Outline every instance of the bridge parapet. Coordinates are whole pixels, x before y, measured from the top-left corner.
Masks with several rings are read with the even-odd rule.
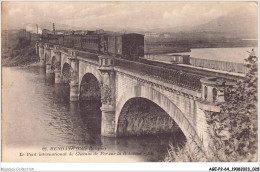
[[[44,46],[43,42],[38,42],[38,46],[41,48],[43,48],[43,44]]]
[[[51,49],[50,48],[50,44],[46,43],[44,43],[44,48],[47,50]]]
[[[84,61],[84,59],[87,59],[96,63],[100,62],[99,61],[98,55],[91,53],[81,51],[77,51],[77,54],[80,59]]]
[[[221,103],[225,102],[224,93],[224,88],[235,83],[214,77],[207,77],[202,79],[201,78],[202,88],[201,87],[202,92],[201,94],[202,94],[200,102],[200,108],[203,110],[214,112],[219,112]]]
[[[200,79],[203,77],[196,75],[176,70],[164,68],[158,66],[154,66],[142,63],[140,63],[132,61],[120,59],[116,59],[115,61],[115,65],[120,67],[146,75],[150,75],[151,76],[172,84],[187,88],[193,90],[200,91],[201,89],[201,84]]]
[[[60,50],[60,46],[58,45],[53,45],[53,50]]]
[[[71,59],[72,58],[76,58],[77,56],[77,51],[70,49],[69,48],[68,52],[70,56],[69,58]]]
[[[60,50],[65,52],[68,53],[69,52],[69,48],[67,48],[62,46],[61,45]]]
[[[110,71],[114,70],[114,58],[112,56],[106,55],[97,56],[99,57],[99,70],[104,71]]]

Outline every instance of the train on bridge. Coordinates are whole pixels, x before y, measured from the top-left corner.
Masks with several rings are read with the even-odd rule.
[[[70,34],[56,34],[58,35],[47,33],[43,33],[41,37],[42,41],[54,44],[58,44],[66,47],[71,48],[97,53],[114,55],[114,56],[136,61],[140,57],[144,57],[144,35],[135,33],[122,34],[120,33],[107,33],[103,32],[100,33],[92,31],[94,32],[85,32],[81,34],[72,33]]]

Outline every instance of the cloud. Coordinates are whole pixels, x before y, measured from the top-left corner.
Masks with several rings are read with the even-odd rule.
[[[22,27],[27,26],[28,23],[41,24],[49,22],[50,23],[64,24],[86,28],[93,27],[99,28],[106,27],[116,27],[124,29],[125,27],[148,29],[146,28],[157,28],[172,27],[184,25],[196,25],[201,24],[221,16],[231,11],[236,8],[243,6],[252,7],[250,6],[256,7],[250,2],[193,2],[188,2],[3,2],[5,9],[4,24],[10,26],[17,26]]]
[[[24,11],[20,8],[12,8],[14,9],[10,9],[8,12],[10,16],[15,16],[20,14]]]

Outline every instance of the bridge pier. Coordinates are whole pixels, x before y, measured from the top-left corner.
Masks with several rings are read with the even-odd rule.
[[[52,72],[51,67],[51,63],[50,65],[47,61],[46,68],[46,74],[51,74]]]
[[[45,66],[44,53],[44,47],[42,43],[39,43],[39,53],[40,63],[40,67],[44,67]]]
[[[101,96],[102,108],[101,106],[102,113],[101,136],[114,137],[116,137],[116,133],[115,114],[115,83],[114,62],[114,58],[111,56],[105,55],[101,55],[103,56],[99,56],[99,70],[101,71],[102,79],[103,82],[101,86]]]
[[[79,99],[79,85],[78,87],[79,79],[79,62],[77,58],[76,58],[77,56],[75,51],[70,51],[69,54],[70,52],[70,57],[69,57],[71,65],[71,73],[70,90],[70,101],[78,101]]]
[[[62,79],[61,68],[61,52],[59,51],[59,47],[57,46],[56,45],[54,50],[53,50],[55,54],[55,60],[56,58],[54,66],[55,68],[54,72],[55,74],[55,84],[57,84],[62,83]]]
[[[36,55],[39,55],[39,42],[37,40],[35,44],[35,49]]]
[[[70,85],[70,101],[73,102],[80,100],[79,99],[78,84],[76,83],[71,82]]]
[[[50,45],[46,43],[45,45],[45,49],[43,50],[45,50],[45,54],[46,68],[46,74],[48,74],[52,73],[51,66],[51,50],[49,46]]]
[[[59,69],[55,69],[55,84],[58,84],[62,83],[62,77],[61,70]]]
[[[116,128],[115,123],[115,109],[113,108],[107,108],[102,105],[101,109],[102,113],[102,119],[101,130],[101,134],[102,136],[111,137],[116,137],[116,133],[115,132]]]

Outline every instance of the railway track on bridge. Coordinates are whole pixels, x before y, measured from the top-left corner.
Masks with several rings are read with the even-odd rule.
[[[148,60],[144,59],[139,59],[139,62],[144,63],[150,65],[159,66],[161,67],[170,69],[175,70],[182,71],[186,73],[189,73],[197,75],[203,77],[219,77],[224,79],[231,80],[243,79],[245,77],[240,76],[236,76],[231,74],[225,74],[218,72],[211,71],[200,69],[198,69],[186,66],[180,66],[176,64],[169,64],[161,62]]]

